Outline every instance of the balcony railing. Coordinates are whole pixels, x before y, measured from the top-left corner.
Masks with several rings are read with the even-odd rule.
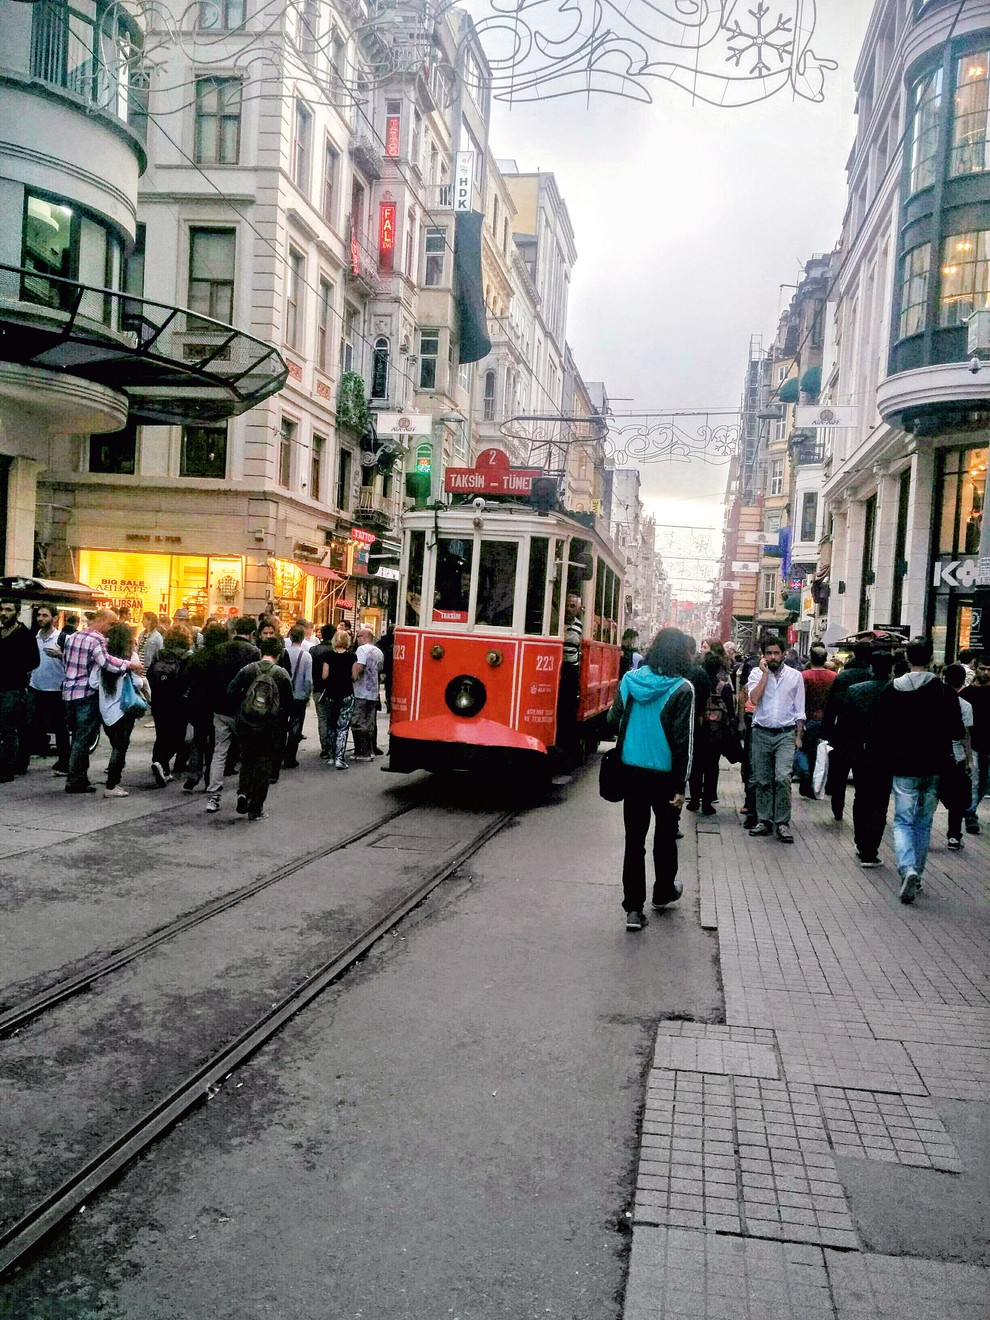
[[[68,373],[127,393],[131,419],[145,425],[218,421],[239,414],[281,390],[287,377],[287,366],[275,348],[233,327],[185,309],[107,289],[89,286],[25,268],[0,264],[0,324],[6,360]]]
[[[142,39],[140,30],[121,5],[99,0],[90,15],[56,0],[42,0],[34,8],[31,49],[31,76],[39,81],[70,92],[86,101],[90,106],[122,121],[144,141],[146,137],[148,98],[148,74],[140,65]]]
[[[454,196],[454,187],[452,183],[428,184],[425,190],[427,208],[433,210],[448,210],[453,208]]]
[[[791,441],[792,460],[795,466],[823,463],[825,458],[825,444],[821,433],[817,431],[798,431],[793,434]]]

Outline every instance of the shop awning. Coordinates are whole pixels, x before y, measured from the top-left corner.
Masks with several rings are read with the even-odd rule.
[[[17,575],[0,577],[0,593],[16,597],[38,604],[74,605],[83,608],[95,609],[99,593],[88,585]]]
[[[324,582],[343,582],[347,580],[345,576],[328,567],[304,563],[297,561],[292,561],[296,567],[318,580]]]

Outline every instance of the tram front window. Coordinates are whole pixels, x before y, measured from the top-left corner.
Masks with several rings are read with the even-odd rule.
[[[527,634],[543,635],[544,608],[548,555],[548,537],[533,537],[530,544],[529,570],[526,603],[525,630]]]
[[[480,625],[508,628],[512,626],[517,561],[518,557],[518,543],[483,540],[480,547],[476,621]]]
[[[416,627],[422,623],[422,595],[425,548],[425,531],[413,531],[410,538],[409,561],[406,600],[405,624]]]
[[[433,619],[437,622],[468,622],[471,574],[473,557],[473,541],[461,538],[439,538],[437,545]]]

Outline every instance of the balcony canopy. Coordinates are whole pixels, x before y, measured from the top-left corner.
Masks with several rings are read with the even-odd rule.
[[[129,398],[131,420],[145,424],[210,423],[238,415],[281,390],[288,373],[281,355],[269,345],[233,327],[183,309],[17,267],[0,265],[0,359],[60,371],[121,391]]]

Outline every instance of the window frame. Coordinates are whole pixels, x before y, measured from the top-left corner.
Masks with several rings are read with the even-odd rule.
[[[926,241],[908,250],[902,257],[902,266],[897,338],[901,340],[923,332],[926,328],[929,289],[931,274],[931,244]]]
[[[777,570],[762,570],[760,577],[760,611],[770,613],[778,611],[779,595],[779,576]]]
[[[286,262],[286,308],[284,336],[286,346],[299,353],[301,347],[300,340],[303,323],[303,289],[305,282],[305,254],[290,242]]]
[[[337,457],[337,464],[335,498],[336,507],[340,512],[348,514],[352,511],[352,499],[353,477],[355,458],[353,451],[346,446],[340,446]]]
[[[196,79],[194,113],[194,158],[197,164],[218,165],[236,165],[240,161],[243,96],[243,82],[240,77],[230,76],[208,75]],[[202,126],[207,122],[214,123],[214,151],[210,153],[203,151]],[[232,121],[236,124],[233,151],[229,159],[225,151],[227,139],[224,129],[225,124]],[[213,95],[216,100],[215,109],[207,114],[203,107],[203,103],[207,95]],[[236,108],[231,110],[225,97],[232,89],[236,94]]]
[[[803,543],[815,543],[818,524],[819,502],[817,491],[803,491],[799,525],[799,540]],[[809,513],[810,515],[810,532],[809,529]]]
[[[292,181],[301,192],[308,196],[311,170],[310,161],[314,117],[311,109],[302,97],[297,96],[294,101],[291,169]]]
[[[447,264],[447,238],[448,226],[423,226],[422,250],[423,258],[423,278],[422,283],[424,288],[444,287]]]
[[[942,241],[939,296],[939,328],[946,329],[965,326],[968,317],[976,310],[990,306],[990,229],[945,235]],[[948,278],[960,275],[957,292],[946,293]],[[950,243],[956,243],[955,253],[964,250],[965,256],[948,256]],[[966,277],[966,271],[973,271],[971,282]],[[977,287],[982,266],[982,287]],[[962,248],[964,243],[971,244],[969,249]],[[971,257],[967,254],[971,250],[975,254]]]
[[[784,467],[784,457],[770,457],[767,476],[767,492],[769,497],[773,498],[780,497],[783,493]]]
[[[233,324],[237,263],[237,230],[236,226],[202,225],[189,225],[188,278],[188,305],[192,314],[187,320],[187,327],[192,328],[199,319],[207,317],[228,325]],[[197,238],[208,236],[223,235],[231,239],[232,256],[230,277],[218,279],[195,275],[194,266]],[[209,311],[194,307],[193,289],[194,283],[208,286],[209,294]],[[218,289],[227,291],[225,296],[229,304],[229,312],[224,315],[217,315],[215,294]]]
[[[324,457],[329,451],[329,443],[327,437],[315,431],[311,438],[309,487],[309,497],[315,501],[321,502],[324,464]]]
[[[330,370],[328,363],[329,357],[330,332],[334,308],[335,285],[325,274],[319,276],[319,296],[317,314],[316,366],[324,374],[329,374]]]
[[[421,327],[417,333],[417,343],[419,360],[418,381],[418,389],[428,391],[436,391],[439,387],[439,366],[441,359],[441,328]],[[425,367],[428,362],[433,362],[432,380],[428,381]],[[435,341],[435,351],[425,352],[425,343],[427,339],[431,344]]]
[[[909,193],[913,194],[933,185],[937,176],[938,146],[943,93],[943,69],[941,65],[920,76],[914,83],[911,96],[912,106],[910,149],[907,153],[909,173]]]
[[[985,173],[990,167],[990,50],[983,48],[960,55],[955,62],[955,81],[947,165],[947,173],[950,178],[965,177],[973,173]],[[976,140],[959,140],[959,124],[966,120],[982,121],[982,139]],[[960,113],[959,101],[973,89],[982,88],[982,106]],[[964,68],[975,60],[982,60],[979,80],[963,81]],[[971,164],[963,164],[969,152],[978,154],[982,163],[975,167]]]
[[[234,31],[244,26],[247,20],[247,0],[200,0],[197,26],[200,31]]]
[[[497,371],[490,367],[485,373],[483,385],[482,410],[482,420],[486,422],[494,422],[496,418],[497,398]]]
[[[323,174],[323,188],[321,201],[323,217],[330,226],[337,229],[337,211],[339,207],[338,189],[341,154],[333,141],[328,136],[324,143]]]
[[[117,432],[93,434],[88,437],[88,443],[86,452],[87,472],[96,475],[135,476],[137,472],[138,425],[130,420]],[[94,455],[102,450],[108,456],[112,452],[119,456],[124,456],[124,462],[104,465],[94,465]]]
[[[293,453],[298,436],[299,428],[299,422],[284,414],[280,418],[278,457],[276,477],[276,483],[281,489],[292,490]]]
[[[228,426],[225,424],[205,426],[190,424],[184,425],[181,430],[179,469],[179,478],[206,479],[225,479],[227,475],[227,465],[229,442]],[[222,454],[222,459],[213,461],[217,471],[194,470],[189,460],[189,432],[207,433],[214,432],[222,436],[222,444],[217,447]]]

